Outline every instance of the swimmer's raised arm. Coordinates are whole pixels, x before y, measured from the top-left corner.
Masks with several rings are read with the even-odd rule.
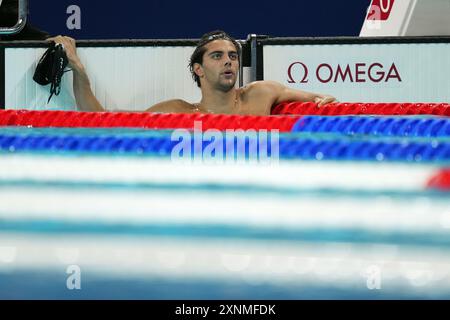
[[[84,67],[77,54],[75,40],[72,38],[64,36],[58,36],[56,37],[48,38],[47,41],[52,41],[63,44],[69,62],[69,66],[73,69],[73,88],[77,106],[78,109],[84,111],[106,111],[104,107],[102,106],[93,93],[90,86],[90,81]]]

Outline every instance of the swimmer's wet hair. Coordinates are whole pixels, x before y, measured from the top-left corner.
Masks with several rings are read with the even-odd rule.
[[[237,41],[222,30],[214,30],[216,31],[209,32],[203,35],[197,45],[194,51],[191,56],[189,63],[189,69],[191,73],[193,80],[197,83],[198,87],[201,87],[200,79],[198,75],[195,74],[194,69],[194,64],[196,63],[203,64],[203,56],[206,51],[205,45],[212,41],[217,40],[227,40],[233,43],[235,47],[239,58],[241,53],[241,47]]]

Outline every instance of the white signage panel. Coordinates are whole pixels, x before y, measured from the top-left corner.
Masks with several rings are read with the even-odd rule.
[[[352,102],[426,102],[431,103],[450,102],[450,43],[406,43],[404,44],[371,44],[289,45],[264,45],[263,49],[264,59],[264,79],[278,81],[290,87],[308,91],[332,94],[341,101]]]

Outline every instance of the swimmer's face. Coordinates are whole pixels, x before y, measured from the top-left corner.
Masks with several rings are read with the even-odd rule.
[[[193,68],[200,79],[203,88],[207,83],[214,88],[224,91],[230,91],[234,86],[236,81],[239,68],[239,59],[237,50],[231,41],[225,40],[215,40],[205,45],[206,51],[203,56],[203,65],[197,64]]]

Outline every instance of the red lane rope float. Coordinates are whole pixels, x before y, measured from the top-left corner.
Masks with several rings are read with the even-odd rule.
[[[260,130],[264,129],[268,130],[277,129],[281,132],[290,132],[297,120],[301,118],[300,116],[262,116],[240,115],[202,114],[167,114],[144,112],[92,112],[58,111],[0,110],[0,126],[21,126],[44,127],[129,127],[153,129],[175,129],[179,128],[190,129],[194,129],[194,122],[200,121],[201,130],[214,129],[222,130],[231,129],[235,130],[240,129],[246,130],[251,129]]]
[[[436,174],[430,178],[426,185],[428,189],[432,189],[444,191],[450,191],[450,168],[445,168],[441,170]]]
[[[429,115],[450,116],[450,104],[444,103],[360,103],[334,103],[323,106],[319,108],[316,103],[306,102],[308,103],[298,102],[285,102],[275,106],[272,110],[272,114],[277,115],[290,115],[294,114],[299,115]]]

